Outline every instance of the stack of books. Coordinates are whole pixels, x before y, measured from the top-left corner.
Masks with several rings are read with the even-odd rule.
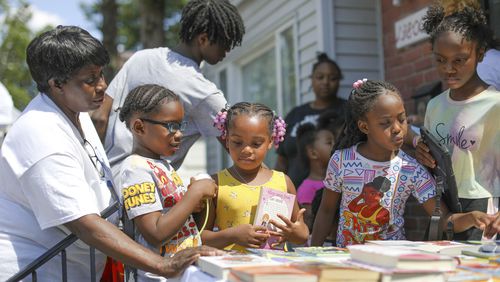
[[[367,245],[354,245],[348,247],[351,257],[350,263],[357,266],[373,270],[385,276],[386,280],[382,279],[382,281],[445,281],[445,273],[450,272],[455,270],[457,261],[452,256],[426,252],[410,248],[400,248],[392,246],[386,246],[365,244]]]
[[[280,266],[272,266],[250,267],[243,267],[235,268],[231,269],[228,280],[232,282],[296,282],[318,282],[318,277],[314,274],[306,272],[292,266],[286,265],[282,265]]]
[[[453,256],[458,256],[464,252],[474,252],[478,251],[481,246],[480,244],[472,244],[453,241],[419,241],[397,240],[380,240],[378,241],[367,241],[366,244],[384,246],[392,247],[396,247],[399,249],[410,249],[428,252],[441,254]]]
[[[202,271],[207,273],[219,279],[227,279],[230,271],[232,269],[240,267],[246,267],[257,266],[261,267],[266,266],[277,266],[283,264],[278,262],[254,255],[243,255],[208,256],[204,257],[200,257],[197,261],[197,265]]]
[[[441,242],[382,241],[363,245],[353,245],[345,249],[333,247],[319,247],[297,248],[295,252],[286,252],[282,250],[258,249],[248,249],[252,254],[229,254],[225,256],[199,258],[197,264],[200,269],[218,279],[239,282],[291,282],[295,281],[316,282],[358,281],[371,282],[393,282],[402,281],[406,282],[427,281],[438,282],[443,281],[464,281],[469,278],[471,280],[492,277],[500,274],[500,259],[495,258],[483,265],[465,263],[457,268],[457,259],[452,255],[443,255],[443,253],[457,254],[471,246],[453,242]]]

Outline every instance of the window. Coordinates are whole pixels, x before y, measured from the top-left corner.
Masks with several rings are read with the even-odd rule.
[[[259,102],[267,105],[272,109],[277,109],[277,97],[276,76],[275,49],[271,48],[263,54],[244,66],[242,68],[242,96],[243,100],[253,102]]]
[[[297,102],[296,71],[295,73],[296,64],[295,59],[295,48],[293,32],[293,27],[290,27],[280,33],[278,41],[279,42],[280,58],[280,62],[278,65],[282,67],[280,71],[281,79],[282,105],[282,113],[285,114],[289,112],[292,108],[296,106]]]
[[[288,26],[275,32],[270,44],[254,58],[241,66],[241,100],[263,103],[283,116],[296,106],[298,94],[296,85],[297,81],[296,65],[295,26],[289,24]],[[265,161],[268,166],[273,167],[277,157],[274,151],[268,154]]]

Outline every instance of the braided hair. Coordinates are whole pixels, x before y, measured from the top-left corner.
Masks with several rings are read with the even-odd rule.
[[[270,108],[263,104],[259,103],[240,102],[230,107],[227,111],[227,117],[225,122],[225,126],[228,130],[232,125],[232,121],[234,117],[242,115],[255,116],[266,119],[268,122],[268,126],[270,135],[272,134],[274,121],[275,117],[274,112]]]
[[[122,107],[120,109],[119,117],[121,122],[126,122],[126,127],[130,129],[129,124],[131,118],[134,113],[148,114],[157,110],[159,105],[175,101],[179,101],[179,97],[170,90],[158,85],[152,84],[146,84],[134,88],[127,96]]]
[[[494,46],[495,42],[492,31],[489,27],[485,16],[480,8],[468,5],[452,5],[448,4],[444,7],[436,2],[428,9],[427,13],[424,17],[423,28],[431,37],[431,42],[434,43],[437,37],[443,33],[449,31],[457,33],[463,36],[466,40],[476,42],[478,49],[482,49],[485,50]]]
[[[384,81],[367,80],[352,90],[347,103],[347,109],[344,127],[334,147],[334,151],[336,150],[348,148],[360,142],[368,140],[366,134],[361,131],[358,126],[358,121],[364,118],[366,114],[372,109],[380,95],[386,94],[390,91],[396,93],[400,98],[400,94],[397,88],[393,85]]]
[[[241,44],[245,29],[242,18],[236,8],[227,0],[192,0],[182,9],[180,38],[183,42],[188,43],[192,41],[196,35],[207,32],[210,43],[216,43],[228,50],[233,48]]]
[[[313,75],[318,66],[324,63],[328,63],[332,65],[337,71],[339,78],[340,79],[344,78],[341,70],[337,63],[333,60],[325,53],[319,53],[317,56],[317,61],[313,64],[312,69],[312,73]]]
[[[268,125],[269,133],[276,149],[279,145],[279,144],[284,141],[284,137],[286,132],[286,124],[282,118],[274,113],[270,108],[263,104],[259,103],[240,102],[229,108],[225,108],[218,112],[214,120],[214,127],[221,131],[221,138],[223,139],[227,138],[228,130],[232,124],[233,117],[240,115],[247,115],[251,117],[256,116],[267,119]]]

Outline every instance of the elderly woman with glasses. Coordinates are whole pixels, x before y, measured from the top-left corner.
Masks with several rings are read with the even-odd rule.
[[[61,26],[37,36],[27,47],[27,62],[32,76],[40,93],[30,103],[12,127],[2,146],[0,155],[0,252],[3,258],[0,267],[0,280],[5,281],[71,233],[75,234],[80,240],[66,249],[67,277],[68,281],[90,281],[91,273],[89,246],[96,248],[95,269],[98,278],[103,269],[106,254],[130,265],[167,277],[175,276],[202,255],[215,254],[215,250],[206,248],[188,249],[177,253],[175,257],[164,258],[139,245],[116,227],[118,212],[104,220],[100,215],[114,200],[108,162],[98,136],[87,112],[98,109],[102,103],[107,86],[103,76],[103,67],[109,63],[109,56],[100,42],[83,29],[71,26]],[[42,281],[62,281],[61,256],[56,256],[37,270],[37,278]]]

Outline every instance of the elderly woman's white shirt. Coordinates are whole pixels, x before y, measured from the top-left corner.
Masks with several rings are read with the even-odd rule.
[[[0,267],[0,280],[3,281],[15,273],[66,236],[70,232],[62,225],[88,214],[99,214],[113,201],[110,192],[83,146],[83,137],[57,106],[45,95],[39,94],[31,102],[10,130],[2,146],[0,156],[0,252],[2,256]],[[68,281],[90,281],[89,247],[80,241],[67,250],[68,264]],[[79,118],[85,136],[104,163],[108,165],[103,148],[88,113],[81,113]],[[60,255],[37,272],[39,281],[60,281],[61,269]],[[105,256],[97,251],[96,257],[97,273],[99,278],[104,265]]]

